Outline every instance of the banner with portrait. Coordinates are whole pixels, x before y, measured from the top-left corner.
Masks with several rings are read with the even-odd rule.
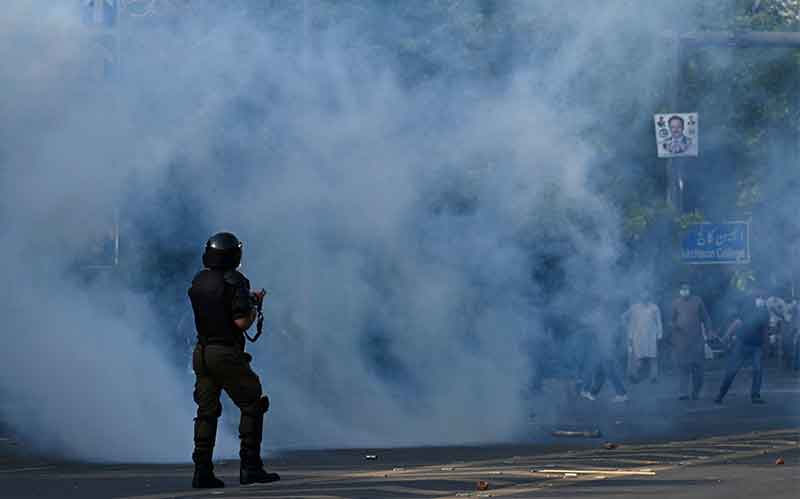
[[[699,135],[698,118],[698,113],[671,113],[667,114],[655,114],[654,119],[658,158],[691,157],[698,157],[698,139]]]

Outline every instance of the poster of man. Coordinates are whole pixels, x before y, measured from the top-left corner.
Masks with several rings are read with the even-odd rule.
[[[655,128],[658,156],[660,158],[685,157],[698,157],[698,113],[672,113],[670,114],[658,114],[654,115]]]

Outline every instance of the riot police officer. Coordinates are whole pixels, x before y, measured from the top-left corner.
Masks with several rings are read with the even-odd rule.
[[[263,394],[259,378],[250,367],[251,356],[245,352],[245,332],[255,320],[257,307],[263,299],[265,291],[251,292],[249,280],[239,270],[242,254],[242,244],[233,233],[223,232],[214,235],[207,241],[202,259],[204,267],[194,278],[188,292],[193,309],[198,340],[193,355],[193,367],[196,377],[194,396],[197,407],[194,430],[194,447],[193,458],[195,469],[192,484],[193,488],[213,488],[224,487],[224,483],[214,476],[212,458],[218,420],[222,410],[220,400],[221,390],[225,391],[241,411],[239,430],[241,443],[240,454],[240,484],[265,483],[279,480],[279,475],[265,471],[260,455],[264,415],[269,408],[269,399]]]

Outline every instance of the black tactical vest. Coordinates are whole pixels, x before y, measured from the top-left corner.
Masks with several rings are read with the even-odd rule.
[[[234,325],[233,310],[233,297],[235,290],[226,280],[226,271],[219,269],[206,269],[199,272],[194,278],[188,292],[192,305],[197,333],[200,343],[234,344],[243,343],[242,332]]]

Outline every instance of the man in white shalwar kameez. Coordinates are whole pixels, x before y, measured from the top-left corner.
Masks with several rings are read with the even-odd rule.
[[[622,316],[623,326],[627,329],[628,347],[628,373],[630,378],[638,381],[643,368],[648,369],[651,382],[656,383],[658,376],[658,341],[662,339],[663,331],[661,315],[659,307],[646,298],[633,303],[630,307]]]

